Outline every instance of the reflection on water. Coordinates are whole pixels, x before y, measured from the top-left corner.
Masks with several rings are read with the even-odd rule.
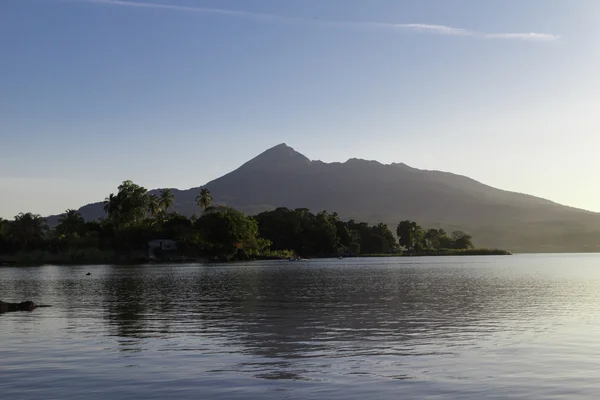
[[[585,376],[597,370],[598,297],[600,285],[599,257],[570,255],[473,258],[315,260],[304,263],[257,263],[219,266],[53,267],[0,269],[0,298],[14,302],[26,299],[53,304],[54,308],[0,316],[0,339],[9,345],[0,350],[0,368],[10,371],[0,377],[0,391],[14,398],[35,398],[35,388],[58,398],[95,397],[160,397],[196,398],[199,392],[214,398],[279,398],[283,392],[289,398],[332,398],[396,397],[400,388],[404,394],[421,397],[452,393],[454,397],[526,397],[536,392],[545,396],[591,397],[600,385]],[[32,373],[44,372],[47,378],[25,385],[21,380]],[[78,376],[77,385],[55,384],[70,380]],[[578,374],[563,369],[577,366]]]

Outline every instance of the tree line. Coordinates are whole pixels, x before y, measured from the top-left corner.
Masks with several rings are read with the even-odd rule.
[[[234,260],[261,258],[348,256],[418,253],[442,249],[469,249],[473,247],[470,235],[459,231],[448,234],[441,229],[424,229],[412,221],[402,221],[397,225],[396,238],[387,225],[341,220],[337,213],[324,211],[315,214],[304,208],[296,209],[279,208],[250,217],[228,206],[213,206],[213,199],[208,189],[201,187],[196,200],[199,208],[198,214],[187,217],[172,210],[176,199],[170,189],[165,189],[156,194],[151,194],[144,188],[130,181],[124,181],[118,188],[117,194],[110,194],[104,201],[105,217],[95,221],[85,221],[78,211],[69,209],[59,217],[58,223],[52,230],[40,215],[22,212],[11,221],[0,219],[0,257],[15,256],[24,261],[87,262],[142,261],[146,259],[148,242],[160,239],[177,241],[177,254],[189,257],[199,257],[222,260]]]

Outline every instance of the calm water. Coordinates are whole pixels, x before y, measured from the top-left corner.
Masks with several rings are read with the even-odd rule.
[[[219,266],[190,265],[125,267],[117,266],[0,268],[0,299],[7,301],[35,300],[55,307],[0,315],[0,399],[199,399],[272,399],[523,398],[597,398],[600,392],[600,255],[525,255],[508,257],[323,260]]]

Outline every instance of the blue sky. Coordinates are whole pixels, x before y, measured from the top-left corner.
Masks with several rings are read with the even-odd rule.
[[[417,168],[442,170],[466,175],[496,187],[533,194],[569,205],[600,211],[600,156],[600,76],[597,72],[600,56],[600,1],[362,0],[171,0],[118,1],[52,0],[2,0],[0,10],[0,217],[8,218],[23,210],[47,215],[102,199],[126,178],[148,187],[197,187],[228,172],[269,147],[284,142],[314,160],[341,161],[354,157],[406,163]]]

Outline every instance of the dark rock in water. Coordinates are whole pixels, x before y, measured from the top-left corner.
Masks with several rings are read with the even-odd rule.
[[[50,307],[50,305],[38,305],[32,301],[25,301],[18,303],[9,303],[0,301],[0,313],[10,312],[17,311],[32,311],[39,307]]]
[[[89,272],[86,274],[87,276],[91,275],[91,272]]]

